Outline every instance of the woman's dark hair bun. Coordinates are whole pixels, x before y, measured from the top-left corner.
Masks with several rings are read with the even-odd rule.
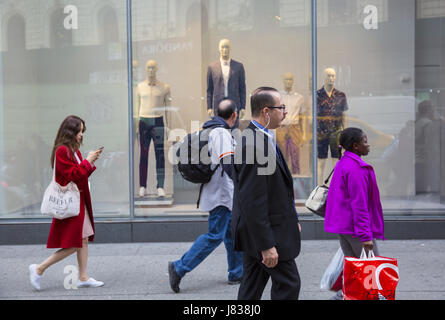
[[[340,134],[339,143],[339,147],[341,147],[348,151],[352,151],[353,144],[356,143],[360,143],[361,140],[363,136],[364,131],[358,128],[351,127],[343,130]]]

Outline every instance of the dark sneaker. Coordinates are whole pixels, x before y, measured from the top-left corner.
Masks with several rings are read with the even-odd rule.
[[[329,300],[344,300],[342,290],[338,290],[340,291],[337,291],[335,295],[330,298]]]
[[[168,262],[168,270],[170,286],[172,290],[176,293],[179,293],[180,289],[179,286],[181,279],[181,278],[177,273],[174,266],[173,262]]]
[[[228,283],[230,285],[236,285],[241,283],[242,277],[239,278],[231,280],[229,278]]]

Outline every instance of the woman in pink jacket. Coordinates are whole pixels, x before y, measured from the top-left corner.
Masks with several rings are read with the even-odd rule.
[[[337,163],[334,172],[329,188],[325,217],[325,232],[339,234],[341,248],[345,256],[360,257],[363,247],[367,251],[372,249],[375,255],[379,255],[375,240],[376,238],[384,240],[384,222],[380,196],[373,167],[360,158],[367,155],[370,151],[370,147],[368,143],[366,134],[359,128],[347,128],[340,134],[340,149],[344,149],[345,153]],[[341,299],[341,291],[336,295]]]
[[[384,221],[378,186],[373,168],[361,158],[369,153],[370,149],[366,134],[359,128],[347,128],[340,134],[340,148],[346,151],[336,165],[328,193],[325,220],[325,232],[339,234],[341,247],[345,256],[360,257],[363,246],[366,250],[373,250],[377,256],[375,238],[384,239]]]

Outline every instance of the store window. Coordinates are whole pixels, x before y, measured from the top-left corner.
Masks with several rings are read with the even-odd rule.
[[[25,34],[25,21],[23,17],[19,14],[15,14],[11,16],[7,22],[6,31],[7,29],[7,48],[11,51],[24,50],[25,48],[26,35]]]
[[[223,38],[229,47],[231,63],[230,75],[237,83],[227,94],[246,112],[239,123],[239,128],[244,129],[251,122],[249,94],[258,86],[273,86],[283,92],[288,107],[293,113],[293,119],[278,131],[279,142],[292,169],[296,198],[301,201],[307,197],[312,185],[311,124],[310,115],[312,111],[309,78],[311,56],[310,43],[310,1],[296,1],[296,8],[303,7],[307,11],[298,14],[298,25],[292,25],[285,9],[292,7],[291,1],[258,1],[244,0],[222,1],[133,1],[133,58],[135,62],[134,105],[135,145],[134,151],[135,216],[158,216],[201,215],[196,205],[200,186],[184,180],[171,160],[171,151],[178,140],[186,134],[198,130],[210,117],[207,110],[214,108],[219,96],[224,93],[215,81],[221,68],[219,45]],[[156,33],[145,32],[147,23],[151,30],[170,30]],[[156,19],[147,20],[143,18],[154,15]],[[175,17],[175,23],[170,22],[169,17]]]
[[[43,193],[53,175],[50,166],[50,154],[59,125],[66,116],[74,114],[85,120],[87,129],[81,149],[84,158],[89,151],[101,146],[105,146],[103,156],[97,163],[98,168],[90,178],[95,213],[95,217],[114,217],[129,216],[128,117],[126,55],[126,12],[125,1],[113,1],[113,15],[109,11],[101,13],[103,26],[95,25],[98,9],[110,5],[110,1],[28,1],[0,0],[0,23],[4,26],[1,52],[0,75],[0,218],[41,218],[40,205]],[[94,36],[110,26],[119,37],[109,36],[104,38],[120,43],[111,50]],[[68,5],[74,6],[76,10],[65,10]],[[74,18],[78,25],[71,23]]]
[[[196,208],[199,186],[183,180],[172,160],[172,148],[186,134],[198,130],[209,117],[208,108],[213,108],[215,92],[209,90],[208,77],[220,63],[219,43],[226,38],[230,46],[230,58],[242,65],[244,80],[232,97],[246,110],[239,122],[239,129],[245,128],[251,119],[249,95],[257,87],[266,85],[280,89],[289,111],[289,117],[275,133],[293,176],[295,197],[300,212],[305,214],[304,201],[313,187],[313,180],[324,181],[338,159],[334,149],[338,133],[344,126],[360,127],[367,133],[372,150],[366,160],[375,167],[386,216],[409,215],[418,218],[445,217],[445,77],[445,2],[438,0],[317,0],[318,52],[311,52],[311,0],[132,0],[132,43],[127,42],[127,0],[53,1],[0,0],[1,45],[0,74],[0,218],[40,218],[40,204],[43,193],[51,178],[49,156],[58,126],[67,115],[76,114],[85,120],[87,128],[82,149],[84,155],[95,147],[104,146],[104,153],[91,180],[96,217],[111,219],[121,217],[160,218],[191,217],[206,215]],[[319,114],[315,120],[318,125],[317,135],[313,136],[313,93],[318,95],[317,111],[330,109],[331,114]],[[317,88],[312,88],[312,54],[318,57]],[[127,45],[132,47],[132,86],[129,91]],[[321,117],[334,117],[327,128]],[[65,22],[74,21],[70,14],[76,14],[76,25]],[[311,153],[314,148],[319,151],[316,157]],[[129,137],[129,122],[134,133]],[[134,150],[131,164],[129,150]]]
[[[337,154],[330,154],[331,148],[327,142],[331,138],[335,140],[343,125],[339,119],[343,116],[345,125],[361,128],[367,133],[372,151],[366,159],[375,169],[383,202],[383,208],[386,215],[406,215],[429,216],[444,213],[443,197],[445,186],[440,179],[445,143],[442,137],[445,124],[443,116],[443,77],[437,77],[439,70],[443,70],[444,46],[443,38],[444,32],[443,1],[422,1],[408,2],[401,0],[375,1],[330,1],[320,8],[319,16],[329,16],[328,20],[321,21],[318,28],[319,125],[318,136],[318,157],[319,181],[325,178],[337,161]],[[325,120],[320,120],[327,105],[334,119],[328,129]],[[332,84],[329,78],[332,74],[335,78]],[[435,18],[431,18],[434,10]]]
[[[107,5],[100,10],[98,14],[98,23],[99,39],[100,43],[119,42],[119,30],[117,17],[115,11],[111,6]]]
[[[72,45],[73,38],[73,34],[72,29],[65,28],[64,21],[67,16],[64,12],[63,7],[56,7],[50,16],[50,48],[61,48]]]

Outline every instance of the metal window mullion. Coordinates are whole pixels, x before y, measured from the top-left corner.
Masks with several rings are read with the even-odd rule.
[[[128,79],[127,77],[128,93],[128,119],[129,153],[129,193],[130,215],[130,221],[134,220],[134,153],[133,114],[133,63],[132,40],[132,16],[131,9],[132,5],[131,0],[126,0],[127,12],[127,71]]]
[[[317,84],[317,67],[318,61],[317,57],[318,51],[317,40],[317,0],[311,0],[311,17],[312,15],[311,24],[312,52],[312,112],[312,120],[313,142],[312,146],[313,148],[312,152],[313,156],[313,187],[317,186],[318,180],[318,165],[317,161],[318,157],[317,142]]]

